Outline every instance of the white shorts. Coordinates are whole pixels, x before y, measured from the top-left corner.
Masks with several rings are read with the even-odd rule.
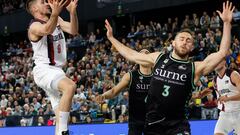
[[[63,70],[61,68],[53,66],[47,65],[38,65],[33,68],[33,75],[35,83],[46,92],[47,96],[48,95],[51,102],[51,104],[54,110],[56,109],[56,108],[59,104],[61,96],[59,95],[61,94],[57,87],[60,80],[64,78],[65,78],[65,74]]]
[[[232,131],[234,130],[234,134],[235,133],[238,135],[240,135],[240,111],[230,112],[225,112],[221,111],[216,125],[215,128],[214,133],[221,133],[225,135],[227,135]]]

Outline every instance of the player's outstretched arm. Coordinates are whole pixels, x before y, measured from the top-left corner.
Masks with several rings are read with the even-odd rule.
[[[114,39],[112,28],[107,19],[105,22],[105,26],[107,30],[107,36],[110,41],[115,49],[124,57],[130,61],[134,62],[141,65],[149,66],[153,66],[157,58],[160,53],[161,52],[158,52],[147,54],[140,53],[126,46],[120,42],[115,38]]]
[[[121,91],[128,87],[128,86],[130,82],[130,73],[126,73],[123,77],[121,81],[115,86],[106,92],[101,95],[100,95],[95,98],[96,102],[101,103],[106,99],[111,99],[118,95]]]
[[[217,11],[223,22],[223,34],[221,42],[219,51],[215,53],[210,54],[204,61],[195,63],[197,76],[206,75],[214,70],[214,69],[228,54],[230,48],[231,38],[231,23],[234,9],[235,9],[231,2],[227,1],[226,4],[224,1],[223,6],[223,12]]]

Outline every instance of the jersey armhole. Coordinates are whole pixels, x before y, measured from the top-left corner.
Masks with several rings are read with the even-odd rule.
[[[130,76],[130,81],[128,85],[129,91],[132,83],[132,71],[131,71],[129,72],[128,72]]]
[[[192,80],[191,78],[192,87],[193,91],[196,87],[196,86],[194,82],[195,74],[195,66],[194,62],[190,62],[192,63]]]
[[[34,19],[30,21],[32,22],[29,23],[28,29],[28,33],[27,31],[29,41],[33,42],[34,43],[38,42],[39,41],[43,38],[43,36],[39,36],[37,40],[35,41],[30,39],[29,36],[29,29],[31,25],[35,22],[39,22],[43,24],[44,22],[45,24],[45,22],[38,19]]]
[[[236,87],[236,85],[232,80],[231,76],[234,71],[235,70],[227,69],[225,73],[230,79],[231,84]]]
[[[160,59],[164,54],[165,53],[160,53],[155,62],[154,65],[156,65]]]

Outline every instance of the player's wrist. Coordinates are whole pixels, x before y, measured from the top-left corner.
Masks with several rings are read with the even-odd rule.
[[[229,101],[230,101],[232,100],[228,97],[226,97],[226,102]]]
[[[50,17],[53,18],[58,18],[58,15],[60,14],[56,13],[53,12]]]
[[[71,10],[69,11],[70,15],[75,16],[77,15],[76,9]]]

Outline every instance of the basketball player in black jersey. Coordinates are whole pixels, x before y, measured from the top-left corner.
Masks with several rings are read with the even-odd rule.
[[[225,2],[227,3],[223,3],[223,12],[217,11],[223,22],[223,34],[219,51],[215,53],[210,54],[203,61],[195,62],[190,62],[188,58],[189,58],[189,53],[193,50],[194,44],[194,40],[191,32],[185,30],[178,32],[172,44],[173,46],[173,52],[167,54],[163,54],[159,52],[152,53],[148,54],[139,53],[127,47],[114,38],[112,33],[112,29],[107,19],[105,22],[105,26],[107,29],[107,36],[110,41],[118,52],[127,59],[141,65],[148,66],[153,66],[153,73],[151,81],[147,100],[147,104],[146,123],[145,135],[178,135],[176,134],[186,135],[190,134],[190,125],[187,119],[186,113],[186,109],[196,83],[202,75],[206,75],[214,70],[214,69],[227,55],[230,47],[231,37],[231,25],[233,10],[235,9],[229,1]]]
[[[96,96],[96,100],[98,103],[102,103],[105,99],[111,99],[113,98],[126,88],[129,87],[129,128],[128,135],[142,135],[143,133],[144,128],[146,111],[145,100],[150,86],[150,82],[152,73],[151,67],[147,66],[144,66],[140,65],[140,68],[132,71],[125,74],[120,82],[114,87],[108,91],[97,97]],[[147,49],[143,49],[139,52],[144,54],[148,54],[150,53]]]

